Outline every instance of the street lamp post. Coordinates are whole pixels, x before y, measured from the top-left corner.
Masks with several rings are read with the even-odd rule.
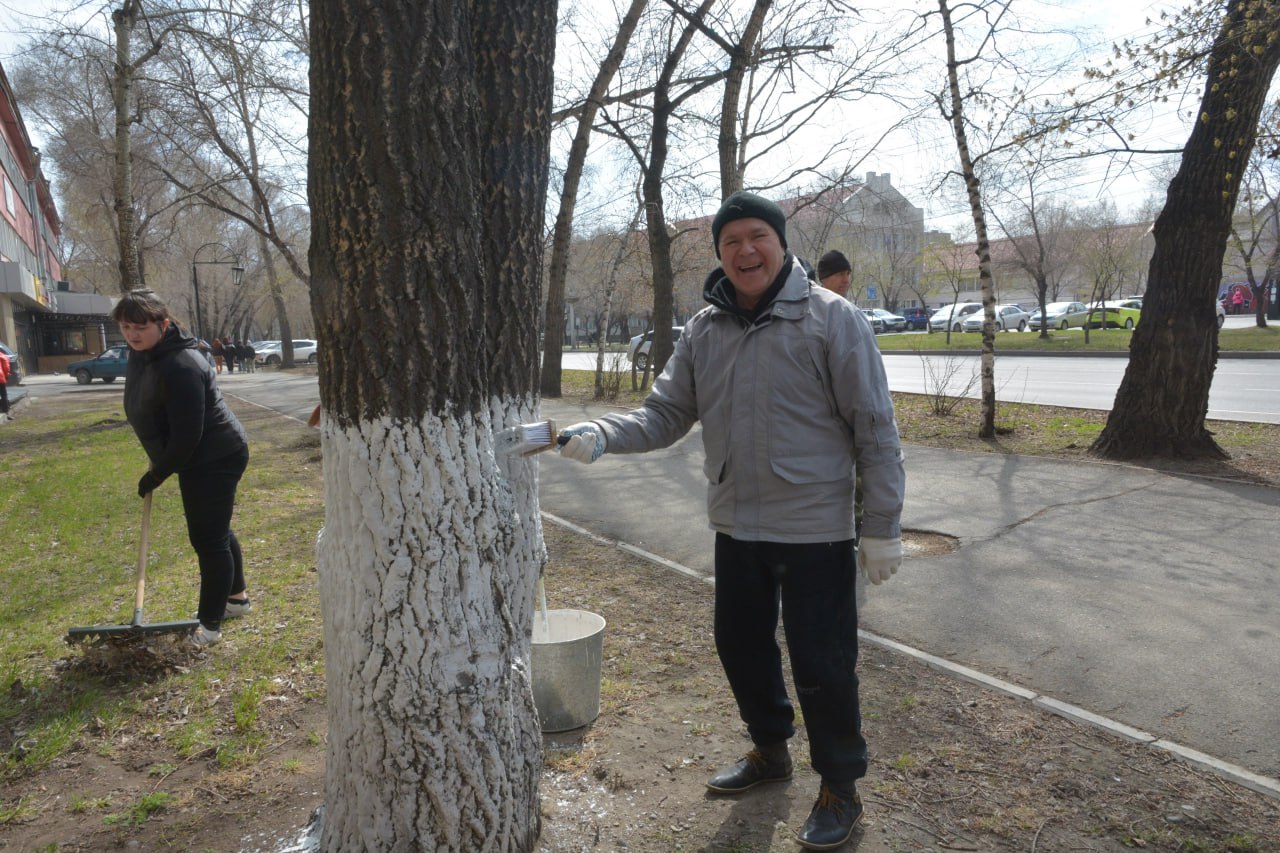
[[[198,274],[197,266],[214,264],[231,265],[232,285],[238,288],[241,284],[245,270],[240,265],[240,257],[223,244],[218,242],[210,242],[199,247],[193,254],[191,270],[191,276],[195,302],[194,308],[195,320],[195,332],[197,339],[204,340],[204,334]],[[198,260],[200,253],[204,250],[211,247],[215,249],[212,260]],[[218,254],[217,249],[221,250],[226,254]]]

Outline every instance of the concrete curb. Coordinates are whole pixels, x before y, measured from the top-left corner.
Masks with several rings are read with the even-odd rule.
[[[1179,760],[1261,794],[1280,800],[1280,780],[1265,776],[1182,745],[1067,703],[900,643],[859,629],[859,640],[903,655],[945,674],[1029,703],[1035,708],[1105,732],[1121,739],[1166,752]],[[714,580],[689,568],[627,543],[603,537],[543,510],[543,519],[600,544],[616,548],[686,577],[714,586]]]
[[[996,350],[996,358],[1027,357],[1070,358],[1088,357],[1093,358],[1119,358],[1128,359],[1129,351],[1082,351],[1050,352],[1031,350]],[[914,355],[948,357],[954,356],[963,357],[980,356],[981,352],[977,350],[882,350],[881,355],[908,356]],[[1267,360],[1280,359],[1280,351],[1258,351],[1254,352],[1236,351],[1219,352],[1218,359],[1260,359]]]

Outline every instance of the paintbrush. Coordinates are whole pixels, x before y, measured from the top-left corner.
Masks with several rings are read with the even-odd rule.
[[[495,450],[501,454],[527,456],[548,450],[557,445],[557,433],[553,419],[527,424],[523,424],[500,431],[495,437]]]

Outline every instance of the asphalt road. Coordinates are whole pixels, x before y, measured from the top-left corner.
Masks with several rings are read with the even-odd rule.
[[[1001,401],[1095,409],[1110,411],[1128,362],[1126,357],[1056,357],[996,355],[996,397]],[[1211,387],[1208,416],[1212,419],[1280,423],[1280,359],[1219,358]],[[885,354],[884,361],[891,390],[909,393],[931,393],[942,386],[957,395],[970,386],[966,396],[981,397],[978,356],[922,356],[914,354]],[[561,361],[564,369],[595,370],[595,353],[567,352]]]

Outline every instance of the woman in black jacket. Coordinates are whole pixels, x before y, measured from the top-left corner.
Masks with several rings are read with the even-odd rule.
[[[151,466],[138,482],[138,495],[143,498],[176,472],[191,544],[197,553],[201,577],[198,617],[200,624],[190,637],[195,646],[207,647],[221,641],[221,621],[249,612],[240,545],[230,526],[236,490],[249,458],[245,430],[225,403],[216,384],[214,370],[198,352],[196,339],[179,327],[162,301],[150,290],[134,290],[123,296],[110,313],[131,348],[124,391],[125,414],[149,458]]]

